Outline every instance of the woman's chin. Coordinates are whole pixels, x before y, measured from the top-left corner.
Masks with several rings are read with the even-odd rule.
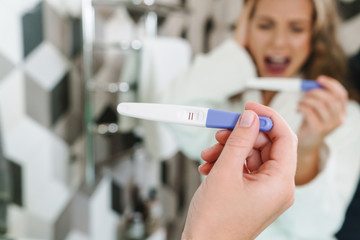
[[[261,77],[277,78],[285,78],[289,77],[287,74],[283,73],[265,73],[267,74],[262,74]]]

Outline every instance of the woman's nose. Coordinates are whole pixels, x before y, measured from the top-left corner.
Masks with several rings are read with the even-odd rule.
[[[274,33],[273,38],[273,46],[277,48],[281,48],[286,46],[288,42],[288,36],[286,31],[281,29],[277,29]]]

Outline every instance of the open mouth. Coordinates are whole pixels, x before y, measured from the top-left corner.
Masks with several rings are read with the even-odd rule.
[[[270,75],[280,75],[284,74],[290,62],[290,58],[282,56],[276,55],[278,56],[266,56],[265,59],[264,59],[266,72]]]

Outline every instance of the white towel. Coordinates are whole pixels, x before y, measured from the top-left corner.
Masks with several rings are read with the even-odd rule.
[[[149,102],[154,103],[159,102],[158,98],[161,92],[165,90],[170,81],[177,75],[183,71],[189,66],[191,58],[191,48],[188,42],[185,40],[177,38],[153,38],[149,39],[145,39],[143,42],[141,61],[141,70],[139,82],[139,102]],[[145,146],[154,159],[166,159],[174,155],[178,150],[176,142],[165,126],[159,123],[150,121],[141,121],[144,128],[145,134],[144,138]]]

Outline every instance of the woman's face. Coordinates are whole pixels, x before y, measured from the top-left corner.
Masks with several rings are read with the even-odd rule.
[[[312,18],[313,14],[313,6],[310,0],[259,0],[256,6],[254,15],[250,21],[248,44],[248,48],[257,66],[260,77],[291,77],[299,71],[309,56],[311,49]]]

